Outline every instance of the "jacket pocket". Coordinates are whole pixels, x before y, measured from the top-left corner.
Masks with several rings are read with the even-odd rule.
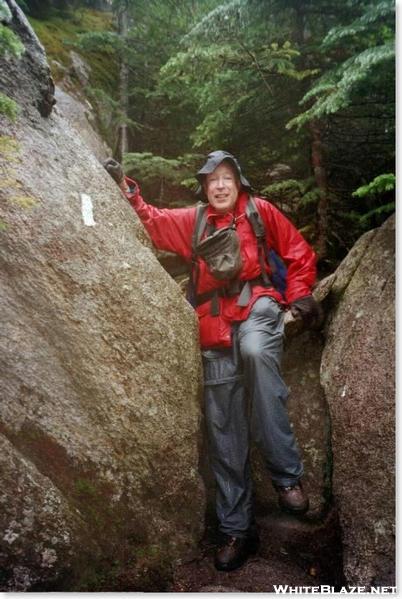
[[[225,318],[221,315],[215,316],[211,315],[211,302],[209,301],[196,308],[199,320],[200,342],[201,348],[226,347],[231,347],[232,343],[231,325],[230,321]]]

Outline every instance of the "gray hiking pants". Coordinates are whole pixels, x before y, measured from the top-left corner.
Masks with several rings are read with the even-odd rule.
[[[217,485],[216,506],[221,532],[233,536],[241,537],[246,535],[253,522],[252,487],[249,462],[249,434],[262,449],[273,483],[282,486],[289,486],[296,483],[303,473],[303,469],[293,432],[290,426],[286,405],[288,390],[282,379],[280,371],[284,331],[284,312],[276,301],[269,297],[262,297],[256,301],[247,320],[233,325],[233,347],[229,349],[203,351],[205,413],[209,439],[211,463]]]

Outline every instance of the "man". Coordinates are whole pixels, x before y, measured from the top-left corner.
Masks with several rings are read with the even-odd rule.
[[[207,231],[236,232],[241,259],[239,272],[232,279],[217,278],[206,259],[196,257],[196,294],[204,372],[204,399],[212,466],[217,486],[216,507],[223,540],[215,556],[216,569],[227,571],[237,568],[256,550],[258,542],[253,516],[252,491],[249,463],[249,431],[262,450],[282,509],[300,514],[308,510],[308,501],[300,481],[303,474],[303,467],[286,409],[288,392],[280,373],[284,328],[284,310],[289,306],[293,314],[309,325],[318,320],[318,307],[311,293],[316,274],[314,252],[287,218],[270,203],[260,198],[253,199],[264,224],[269,244],[287,265],[287,285],[285,297],[270,283],[271,267],[261,256],[259,244],[246,212],[251,188],[235,157],[224,151],[211,152],[197,175],[203,193],[208,201],[206,212]],[[120,165],[109,159],[104,166],[118,183],[144,224],[157,248],[177,253],[190,262],[192,258],[192,239],[196,221],[197,207],[178,209],[160,209],[145,203],[135,182],[124,177]]]

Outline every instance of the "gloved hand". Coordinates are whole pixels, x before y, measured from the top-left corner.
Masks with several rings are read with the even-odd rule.
[[[323,316],[322,308],[316,301],[312,295],[308,295],[297,299],[290,304],[290,311],[295,319],[301,319],[306,327],[317,327],[321,324]]]
[[[124,173],[122,168],[119,162],[118,162],[112,158],[107,158],[103,163],[103,165],[106,170],[119,186],[123,182],[124,178]]]

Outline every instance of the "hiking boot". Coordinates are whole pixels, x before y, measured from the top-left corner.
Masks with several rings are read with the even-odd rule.
[[[217,550],[214,563],[217,570],[224,571],[231,571],[240,568],[251,555],[255,554],[258,548],[259,542],[258,536],[240,538],[232,536],[225,536],[224,542]]]
[[[309,500],[303,489],[301,482],[299,482],[294,485],[284,487],[280,486],[276,486],[276,490],[278,494],[278,502],[281,509],[287,512],[298,514],[304,514],[309,508]]]

